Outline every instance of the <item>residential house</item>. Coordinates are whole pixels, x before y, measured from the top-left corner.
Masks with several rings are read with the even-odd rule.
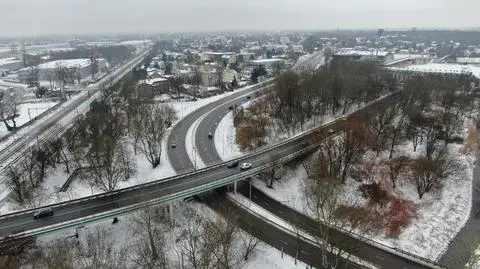
[[[155,78],[153,79],[144,80],[140,82],[139,82],[136,88],[136,95],[137,99],[143,100],[147,100],[152,99],[156,96],[161,94],[165,94],[169,92],[169,83],[167,79],[163,78]]]

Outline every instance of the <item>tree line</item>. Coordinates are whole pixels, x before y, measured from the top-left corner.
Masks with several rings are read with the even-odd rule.
[[[128,241],[122,243],[105,227],[94,227],[85,232],[81,229],[77,230],[74,236],[50,241],[41,245],[26,245],[23,250],[15,255],[0,255],[0,266],[5,269],[22,268],[27,265],[32,268],[81,269],[93,268],[124,269],[136,268],[143,269],[163,268],[167,269],[174,268],[183,269],[240,268],[253,254],[259,242],[257,238],[240,230],[235,222],[235,213],[228,208],[222,207],[226,217],[215,216],[211,217],[190,207],[186,207],[183,212],[177,213],[175,220],[169,217],[170,213],[164,207],[153,206],[137,212],[130,216],[129,223],[124,232],[132,236]]]
[[[177,118],[176,112],[172,107],[165,104],[158,105],[139,102],[131,98],[135,85],[135,80],[128,76],[121,84],[117,85],[120,89],[113,91],[107,90],[100,100],[92,102],[87,113],[76,118],[74,124],[57,137],[49,139],[29,148],[16,165],[9,167],[5,175],[14,193],[15,200],[21,204],[28,206],[35,206],[36,200],[33,194],[45,177],[48,168],[54,168],[58,165],[63,165],[65,172],[70,173],[76,170],[81,171],[80,176],[91,186],[104,192],[110,192],[118,188],[120,182],[127,180],[135,173],[135,163],[132,155],[142,154],[154,169],[161,164],[162,142],[167,130]]]
[[[398,185],[408,181],[415,186],[419,200],[426,194],[442,188],[447,181],[465,170],[455,155],[463,153],[455,151],[451,144],[464,142],[464,123],[472,114],[476,106],[470,92],[472,78],[468,76],[449,77],[433,75],[415,76],[406,81],[399,97],[393,105],[385,106],[348,117],[342,122],[342,132],[334,138],[324,140],[325,133],[318,133],[310,143],[319,143],[319,148],[307,170],[308,178],[304,192],[309,208],[318,219],[339,227],[346,225],[344,221],[348,222],[348,227],[362,228],[366,231],[384,231],[388,236],[397,237],[402,229],[410,225],[412,218],[416,216],[417,210],[413,202],[398,196],[394,192]],[[344,197],[344,190],[348,180],[355,180],[361,183],[358,190],[361,196]],[[361,202],[361,197],[367,200],[367,205]],[[473,150],[468,144],[463,148]],[[468,136],[474,135],[475,131],[470,131]],[[335,220],[330,220],[333,213]],[[467,136],[466,141],[473,139]]]
[[[383,95],[397,90],[398,84],[391,74],[374,62],[335,62],[313,71],[306,71],[299,74],[292,71],[285,72],[276,79],[273,89],[268,93],[266,97],[254,102],[250,107],[248,114],[243,113],[236,115],[235,124],[237,128],[237,143],[243,149],[250,149],[263,144],[254,141],[264,140],[269,133],[274,136],[278,133],[284,133],[290,136],[303,129],[310,123],[315,123],[323,116],[345,114],[355,104],[357,105],[371,101]],[[264,118],[270,120],[259,120]]]

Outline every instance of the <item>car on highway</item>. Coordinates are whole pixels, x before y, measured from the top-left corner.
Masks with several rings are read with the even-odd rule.
[[[309,144],[309,142],[307,141],[303,142],[301,144],[302,147],[307,147]]]
[[[335,133],[334,132],[334,130],[330,128],[329,130],[328,128],[328,133],[331,134]]]
[[[208,138],[211,139],[213,138],[213,135],[210,131],[208,134]]]
[[[227,168],[231,169],[234,168],[235,168],[239,166],[239,162],[237,161],[233,162],[229,164],[228,164]]]
[[[54,212],[52,208],[46,208],[39,210],[35,212],[34,211],[33,218],[36,219],[52,216],[54,215]]]
[[[243,170],[247,170],[252,168],[252,164],[247,162],[244,162],[246,163],[243,163],[240,165],[240,169]]]
[[[171,144],[172,149],[173,148],[176,148],[177,146],[177,144],[175,142]]]

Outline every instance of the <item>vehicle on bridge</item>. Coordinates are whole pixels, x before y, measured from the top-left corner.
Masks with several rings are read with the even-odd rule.
[[[235,168],[239,166],[239,163],[240,162],[236,161],[231,163],[226,167],[230,169]]]
[[[39,210],[34,213],[33,218],[36,219],[52,216],[54,215],[54,212],[52,208],[47,208]]]
[[[246,163],[243,163],[240,165],[240,169],[243,170],[247,170],[252,168],[252,164],[247,162],[244,162]]]

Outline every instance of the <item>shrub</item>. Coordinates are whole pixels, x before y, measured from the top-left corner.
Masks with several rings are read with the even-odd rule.
[[[411,201],[401,198],[396,197],[392,197],[391,202],[390,200],[389,210],[386,211],[385,217],[387,232],[387,236],[396,238],[399,236],[401,229],[406,227],[411,224],[411,220],[416,214],[416,209],[415,204]]]
[[[379,183],[373,182],[374,183],[366,184],[362,184],[359,188],[359,189],[364,197],[369,199],[369,203],[372,205],[379,204],[382,208],[389,201],[390,197],[387,191],[382,188],[381,187]]]

